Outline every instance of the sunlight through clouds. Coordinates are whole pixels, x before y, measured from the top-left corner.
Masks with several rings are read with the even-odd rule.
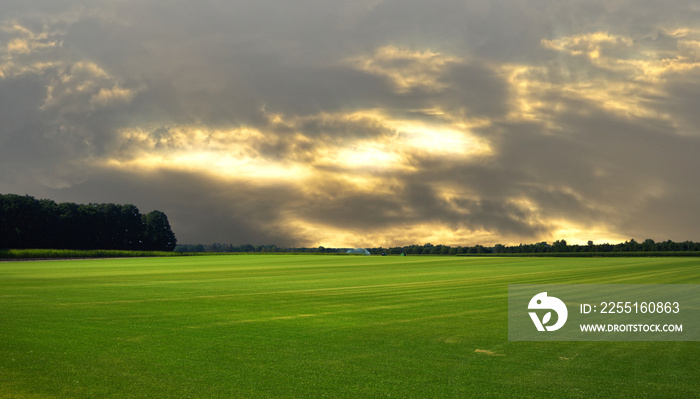
[[[654,48],[653,43],[654,39],[634,40],[630,37],[617,36],[602,32],[553,40],[542,39],[542,45],[547,48],[574,56],[586,56],[594,66],[617,73],[633,81],[640,82],[658,83],[670,74],[689,72],[700,68],[700,43],[697,39],[700,35],[690,30],[677,30],[671,34],[676,46],[663,48]]]
[[[514,244],[565,239],[572,243],[629,239],[686,240],[700,234],[693,216],[700,193],[694,181],[699,162],[700,27],[695,3],[681,0],[670,7],[663,4],[596,1],[494,2],[328,1],[307,8],[271,2],[167,2],[126,0],[112,3],[58,0],[40,6],[10,1],[0,17],[0,102],[0,185],[4,190],[64,201],[144,203],[169,212],[183,242],[199,241],[264,244],[343,246],[433,244],[468,245]],[[196,213],[190,204],[207,204]]]
[[[485,242],[500,242],[504,237],[496,233],[487,230],[462,228],[454,229],[439,223],[409,224],[397,224],[376,229],[370,232],[329,225],[319,228],[318,224],[312,224],[299,220],[289,223],[297,230],[305,232],[308,236],[310,241],[329,248],[336,247],[338,242],[349,243],[346,245],[359,247],[364,246],[369,242],[378,247],[388,248],[394,246],[414,245],[419,242],[423,244],[430,243],[453,246],[476,245]]]
[[[605,243],[615,243],[624,242],[630,238],[620,234],[611,233],[607,227],[602,225],[594,226],[577,225],[566,220],[551,220],[553,231],[555,236],[566,241],[568,245],[586,245],[588,241],[595,237],[594,244]],[[545,241],[547,237],[543,237]]]
[[[437,156],[457,156],[467,158],[474,156],[487,156],[492,154],[492,149],[487,141],[479,138],[466,132],[454,130],[449,127],[419,123],[412,121],[405,122],[396,120],[393,124],[398,133],[398,139],[399,145],[421,154],[431,154]]]
[[[267,161],[262,159],[234,157],[227,153],[200,151],[202,152],[193,152],[171,153],[165,155],[150,154],[137,158],[123,161],[115,159],[106,160],[102,165],[111,168],[127,170],[139,170],[143,172],[156,172],[162,170],[178,171],[196,174],[202,174],[217,180],[239,180],[254,184],[270,184],[281,181],[304,181],[311,175],[311,171],[301,165]]]
[[[427,124],[414,121],[393,120],[375,110],[350,114],[325,114],[286,121],[282,115],[270,115],[271,131],[283,127],[297,134],[276,135],[250,127],[243,127],[232,129],[211,129],[204,126],[173,126],[154,129],[150,131],[137,128],[125,129],[121,132],[121,144],[116,158],[111,159],[108,165],[119,167],[134,162],[152,168],[157,166],[177,168],[182,164],[195,170],[207,171],[211,165],[225,171],[221,176],[244,179],[252,177],[261,179],[282,160],[287,173],[269,173],[270,179],[277,180],[279,176],[294,173],[304,176],[312,169],[333,166],[341,179],[343,173],[350,173],[354,175],[376,171],[402,171],[409,172],[415,169],[412,158],[416,156],[456,157],[468,159],[472,157],[489,155],[492,151],[487,142],[465,132],[460,132],[439,124]],[[339,137],[327,136],[322,130],[318,134],[321,139],[313,140],[304,134],[303,127],[311,121],[323,121],[323,126],[333,130],[346,123],[359,129],[365,129],[364,137]],[[281,139],[288,148],[306,147],[305,156],[300,159],[296,153],[277,154],[273,157],[265,155],[265,148],[278,146]]]
[[[447,85],[439,79],[445,68],[452,64],[460,61],[458,57],[444,55],[427,49],[423,51],[417,51],[390,45],[376,49],[373,54],[348,59],[347,62],[360,70],[376,75],[388,78],[392,82],[399,93],[403,93],[418,88],[431,91],[443,89]]]
[[[588,100],[611,112],[633,117],[648,117],[672,121],[672,114],[657,109],[649,99],[665,97],[664,87],[659,84],[671,76],[700,71],[700,47],[692,31],[679,30],[668,38],[673,44],[665,43],[661,49],[653,41],[662,39],[635,39],[603,32],[552,39],[542,39],[541,46],[559,53],[560,57],[546,65],[531,66],[523,65],[505,65],[502,70],[516,93],[512,118],[547,122],[552,113],[570,111],[565,103],[552,101],[558,97]]]

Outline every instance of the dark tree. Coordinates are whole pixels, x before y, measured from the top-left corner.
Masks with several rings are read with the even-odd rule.
[[[32,197],[28,196],[21,196],[13,194],[9,194],[0,197],[0,246],[8,248],[28,248],[36,242],[43,246],[46,235],[43,230],[44,226],[44,219],[41,204]]]
[[[143,217],[135,205],[56,203],[50,200],[37,200],[30,196],[21,196],[13,194],[0,195],[0,248],[112,249],[135,250],[145,249],[172,250],[176,241],[165,214],[157,210]]]
[[[145,228],[145,233],[143,242],[146,250],[172,251],[175,248],[177,240],[169,224],[167,216],[163,212],[157,211],[152,211],[143,217]]]

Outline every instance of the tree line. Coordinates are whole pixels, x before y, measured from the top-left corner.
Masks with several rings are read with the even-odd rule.
[[[480,245],[468,246],[453,246],[428,244],[385,248],[381,247],[365,248],[373,255],[457,255],[480,254],[578,254],[610,254],[668,252],[700,252],[700,243],[690,241],[676,242],[670,240],[657,242],[649,238],[641,242],[632,239],[621,243],[613,244],[607,243],[595,244],[590,240],[587,245],[570,245],[564,240],[559,240],[552,243],[543,242],[510,246],[499,244],[489,247]],[[239,245],[215,243],[211,244],[177,245],[175,252],[207,252],[232,253],[346,253],[349,248],[301,247],[279,247],[275,245],[256,245],[247,244]]]
[[[127,250],[172,251],[175,247],[177,242],[166,215],[162,212],[155,210],[146,214],[141,214],[137,207],[131,204],[121,205],[109,203],[94,204],[59,203],[46,199],[38,200],[28,195],[0,194],[0,248],[24,249],[28,248],[45,249],[92,249]]]
[[[529,244],[520,244],[516,246],[507,246],[500,244],[490,247],[485,247],[481,245],[469,246],[458,246],[454,247],[443,245],[433,245],[429,243],[422,245],[412,245],[400,247],[384,248],[367,248],[371,254],[390,254],[443,255],[478,254],[535,254],[558,253],[589,253],[593,254],[644,252],[679,252],[700,251],[700,243],[690,241],[680,242],[668,241],[656,242],[651,239],[647,239],[640,243],[632,239],[623,243],[613,244],[608,243],[594,244],[591,240],[585,245],[570,245],[564,240],[558,240],[551,244],[544,242]]]
[[[268,245],[257,245],[247,244],[239,245],[216,243],[210,244],[182,244],[175,247],[175,252],[190,253],[188,252],[203,253],[207,252],[218,253],[286,253],[290,252],[297,253],[344,253],[350,248],[326,248],[322,246],[318,247],[280,247],[274,244]]]

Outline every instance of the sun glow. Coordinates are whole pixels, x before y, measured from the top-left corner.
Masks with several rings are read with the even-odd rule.
[[[312,224],[302,220],[296,220],[288,222],[293,229],[304,232],[314,246],[319,245],[326,247],[363,247],[372,246],[389,248],[388,247],[430,243],[452,246],[468,246],[480,244],[489,245],[500,242],[502,238],[498,234],[481,229],[454,228],[438,223],[421,223],[389,227],[382,229],[372,229],[372,231],[361,231],[327,225]]]
[[[369,143],[360,143],[350,148],[343,148],[338,150],[326,159],[326,162],[337,164],[349,169],[380,170],[394,169],[401,168],[403,161],[400,155],[395,152],[389,150],[385,144],[367,142]]]
[[[423,123],[411,122],[402,122],[400,121],[393,124],[399,133],[396,140],[399,145],[412,151],[424,152],[432,155],[455,156],[463,156],[488,155],[492,153],[492,149],[486,141],[468,133],[455,130],[451,128],[437,125],[431,126]]]
[[[608,230],[603,226],[584,226],[575,224],[568,220],[558,219],[559,220],[548,221],[555,227],[550,234],[553,240],[565,240],[568,245],[585,245],[590,240],[596,243],[617,243],[626,241],[630,238]]]
[[[172,170],[205,175],[215,178],[229,180],[244,180],[263,183],[290,180],[302,180],[310,177],[312,173],[311,169],[300,164],[292,164],[281,162],[275,162],[258,158],[237,158],[226,153],[211,151],[201,151],[199,152],[186,152],[166,154],[145,154],[137,158],[127,160],[109,159],[105,164],[106,166],[123,170],[152,172],[160,170]]]

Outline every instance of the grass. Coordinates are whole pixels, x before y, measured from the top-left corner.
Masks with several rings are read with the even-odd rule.
[[[162,251],[143,251],[121,250],[82,250],[60,249],[0,249],[0,259],[63,259],[86,258],[111,258],[134,257],[151,257],[174,256],[183,256],[179,253]]]
[[[110,259],[0,263],[0,398],[328,398],[583,397],[697,397],[699,389],[700,342],[508,342],[507,337],[507,285],[521,283],[700,283],[700,258],[519,258],[271,256],[240,256]]]
[[[530,253],[475,253],[457,254],[454,256],[483,256],[506,257],[597,257],[684,257],[700,257],[700,251],[642,251],[634,252],[621,251],[617,252],[552,252]]]
[[[350,256],[365,256],[359,254],[337,253],[319,253],[297,252],[178,252],[156,251],[116,250],[105,250],[101,249],[91,250],[57,249],[0,249],[0,260],[25,259],[35,260],[46,259],[61,259],[106,258],[145,257],[199,256],[230,255],[313,255],[327,256],[329,255]]]

